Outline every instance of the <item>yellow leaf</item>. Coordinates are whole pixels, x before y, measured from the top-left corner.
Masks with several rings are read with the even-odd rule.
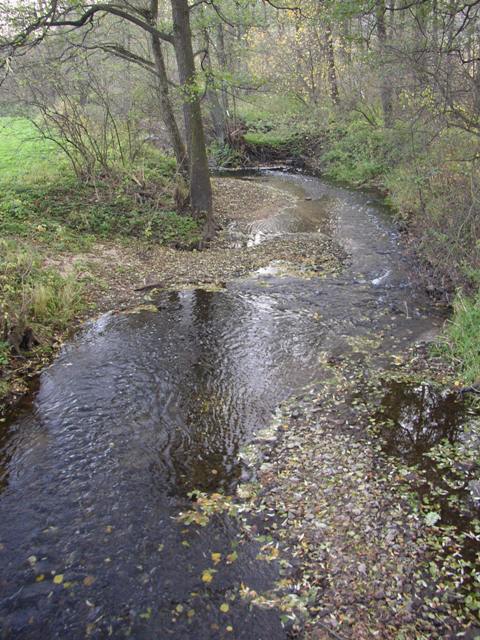
[[[230,564],[237,560],[238,556],[237,552],[235,551],[226,556],[227,564]]]
[[[87,575],[84,579],[83,582],[84,586],[90,587],[95,581],[95,577],[91,575]]]
[[[227,613],[229,610],[229,605],[226,603],[222,603],[220,606],[220,611],[224,613]]]
[[[214,553],[211,553],[211,557],[214,564],[215,565],[217,565],[221,560],[221,554],[216,552],[212,552]]]
[[[195,615],[195,611],[192,609],[190,609],[187,613],[187,615],[190,619],[191,618]]]
[[[58,574],[54,576],[53,581],[56,584],[61,584],[63,581],[63,574]]]
[[[175,609],[177,613],[182,613],[183,611],[183,606],[180,604],[178,604]]]
[[[44,574],[39,574],[41,575],[36,576],[36,582],[41,582],[43,581],[45,577]]]
[[[212,571],[207,569],[208,570],[204,570],[201,577],[202,581],[206,583],[207,584],[209,584],[213,579]]]

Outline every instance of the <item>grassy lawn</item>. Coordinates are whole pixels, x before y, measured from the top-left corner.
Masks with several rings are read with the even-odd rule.
[[[8,117],[0,117],[0,186],[4,186],[22,182],[43,182],[47,179],[53,180],[62,172],[68,169],[66,160],[60,149],[55,143],[42,138],[33,123],[24,118]]]

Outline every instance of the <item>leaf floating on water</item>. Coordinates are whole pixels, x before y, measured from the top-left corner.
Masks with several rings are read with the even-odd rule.
[[[36,563],[37,561],[37,557],[34,555],[32,555],[27,558],[28,563],[33,567]]]
[[[194,609],[190,609],[187,613],[188,618],[192,618],[195,614],[195,610]]]
[[[148,620],[151,618],[152,611],[150,607],[149,607],[146,612],[140,613],[139,616],[141,619]]]
[[[438,521],[441,517],[439,513],[433,511],[429,512],[425,515],[425,523],[429,526],[434,526]]]
[[[83,582],[84,586],[90,587],[95,581],[95,577],[91,575],[87,575],[84,579]]]
[[[113,527],[110,525],[109,525],[105,527],[105,532],[109,534],[112,533]]]
[[[44,574],[39,574],[41,575],[37,575],[35,579],[37,583],[38,582],[42,582],[44,580],[45,576]]]
[[[238,555],[236,551],[234,551],[226,556],[227,565],[228,564],[230,564],[236,561],[238,557]]]
[[[229,610],[229,605],[226,603],[222,603],[220,606],[220,611],[224,613],[227,613]]]
[[[63,580],[63,574],[58,574],[54,576],[53,580],[54,584],[62,584]]]
[[[177,605],[176,605],[175,609],[177,613],[182,613],[184,608],[183,605],[179,604]]]
[[[204,583],[208,584],[212,582],[214,570],[210,569],[207,569],[203,571],[201,578]]]
[[[221,560],[221,554],[216,552],[212,552],[214,553],[211,553],[211,557],[214,564],[215,565],[217,565]]]

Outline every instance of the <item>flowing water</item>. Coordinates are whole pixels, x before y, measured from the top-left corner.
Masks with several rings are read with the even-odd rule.
[[[186,529],[175,517],[191,503],[188,494],[194,489],[232,491],[244,474],[239,449],[270,421],[277,404],[320,374],[319,353],[325,352],[335,357],[351,352],[354,341],[363,340],[381,362],[395,350],[436,334],[444,319],[441,311],[413,285],[413,266],[403,254],[387,214],[367,196],[300,175],[268,174],[255,178],[299,197],[298,202],[270,219],[253,223],[248,242],[268,241],[269,235],[312,234],[328,230],[348,252],[350,259],[341,274],[307,279],[280,275],[274,267],[230,283],[221,291],[163,292],[154,301],[157,309],[106,315],[85,327],[42,375],[33,403],[0,428],[0,638],[175,638],[235,638],[280,640],[287,637],[277,612],[251,609],[236,599],[225,613],[220,606],[241,582],[255,590],[267,589],[280,574],[277,563],[257,561],[258,543],[249,539],[239,545],[233,520],[218,515],[207,527]],[[232,553],[238,554],[234,563],[219,562],[210,584],[202,580],[202,571],[212,567],[211,553]]]

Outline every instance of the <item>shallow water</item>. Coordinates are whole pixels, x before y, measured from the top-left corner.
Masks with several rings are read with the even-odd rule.
[[[0,637],[5,638],[208,638],[286,639],[278,612],[250,608],[228,596],[242,583],[261,592],[280,576],[278,564],[256,560],[259,544],[249,539],[238,545],[238,533],[230,519],[217,516],[207,527],[188,530],[174,518],[191,503],[188,494],[192,489],[233,491],[244,473],[239,449],[270,421],[276,406],[290,394],[321,375],[321,353],[335,358],[351,354],[385,362],[393,351],[436,334],[443,321],[443,312],[414,286],[414,269],[398,247],[398,239],[385,211],[365,194],[349,191],[306,176],[267,174],[257,178],[298,197],[299,202],[267,220],[255,222],[245,243],[267,241],[271,235],[331,233],[351,257],[342,274],[308,279],[280,277],[274,268],[231,283],[223,291],[164,292],[153,300],[158,310],[105,316],[85,327],[41,376],[40,387],[31,406],[0,429]],[[211,584],[202,582],[202,571],[212,566],[211,553],[229,554],[234,548],[239,558],[230,564],[220,562]],[[62,585],[53,582],[53,572],[63,575]],[[226,599],[230,604],[228,614],[219,609]]]

